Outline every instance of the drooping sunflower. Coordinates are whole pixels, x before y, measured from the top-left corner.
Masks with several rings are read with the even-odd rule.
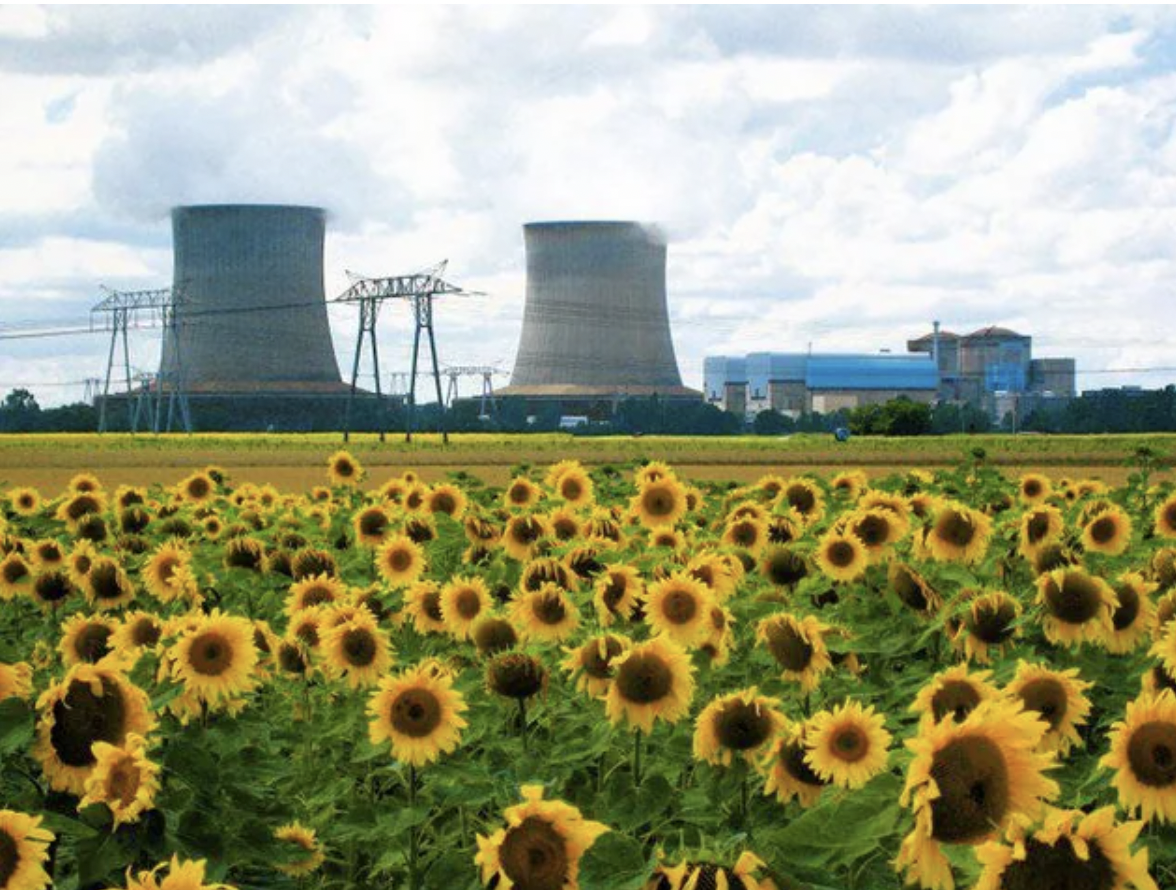
[[[819,486],[811,480],[801,477],[795,477],[788,480],[778,499],[781,505],[786,505],[806,525],[812,525],[820,520],[824,515],[825,510],[824,499]]]
[[[909,710],[920,715],[920,725],[927,723],[934,724],[946,719],[961,722],[984,701],[997,700],[1000,695],[999,690],[989,682],[991,671],[985,670],[969,672],[967,664],[960,664],[934,675],[920,690]]]
[[[579,578],[575,572],[569,568],[566,562],[552,557],[537,557],[527,562],[523,569],[520,580],[520,588],[529,591],[537,590],[547,583],[551,583],[568,592],[573,592],[579,589]]]
[[[17,597],[29,596],[32,591],[34,579],[33,568],[19,551],[13,550],[0,560],[0,601],[12,600]]]
[[[1145,695],[1127,703],[1125,719],[1114,724],[1109,734],[1109,752],[1100,759],[1100,765],[1116,772],[1111,782],[1118,792],[1119,805],[1132,814],[1139,809],[1146,824],[1156,818],[1162,825],[1176,820],[1176,694],[1165,689],[1157,694]]]
[[[565,503],[574,508],[586,507],[593,502],[594,494],[594,485],[587,473],[580,467],[571,467],[561,474],[556,481],[553,487],[556,493]]]
[[[30,487],[16,487],[9,490],[6,496],[12,511],[22,517],[30,517],[36,515],[41,509],[41,498],[37,489]]]
[[[64,664],[69,667],[79,664],[97,664],[115,653],[115,648],[113,638],[117,625],[114,620],[100,614],[88,615],[78,612],[61,624],[62,634],[58,647]]]
[[[1019,525],[1019,553],[1030,561],[1034,561],[1043,548],[1060,541],[1065,530],[1065,522],[1061,513],[1056,507],[1048,504],[1039,504],[1021,514]]]
[[[55,512],[55,517],[59,520],[66,523],[71,532],[76,531],[78,525],[86,516],[99,515],[105,511],[106,507],[105,496],[100,492],[80,492],[61,502]]]
[[[544,788],[537,785],[525,785],[520,789],[525,803],[507,808],[503,814],[507,825],[486,836],[476,835],[478,850],[474,861],[480,872],[482,884],[493,884],[500,890],[529,890],[573,890],[578,886],[579,860],[600,835],[610,830],[604,824],[585,819],[577,808],[560,800],[543,800]]]
[[[131,878],[128,870],[128,890],[236,890],[227,884],[205,884],[205,860],[182,860],[174,853],[169,863],[161,863],[149,871],[139,871],[137,878]],[[166,866],[168,870],[167,876],[161,879],[156,876]]]
[[[33,688],[32,678],[33,674],[32,667],[24,661],[11,664],[0,662],[0,702],[10,698],[26,699],[32,694]]]
[[[644,594],[644,588],[638,570],[632,566],[620,564],[614,564],[606,567],[594,585],[594,602],[600,624],[608,628],[616,620],[629,620]]]
[[[554,510],[547,514],[546,519],[552,535],[558,541],[570,541],[580,536],[581,532],[580,520],[572,509],[566,507]]]
[[[838,472],[829,481],[830,490],[835,494],[842,497],[847,501],[856,501],[866,489],[869,482],[867,474],[859,469]]]
[[[674,526],[686,513],[685,491],[682,484],[672,477],[667,477],[643,485],[631,501],[631,508],[640,523],[647,528],[652,529],[664,526]]]
[[[761,575],[776,587],[792,588],[810,574],[810,565],[806,557],[787,545],[774,545],[767,548],[758,566]]]
[[[1167,539],[1176,539],[1176,491],[1156,506],[1154,513],[1154,532],[1156,536]]]
[[[129,659],[136,659],[145,650],[153,649],[161,640],[164,628],[162,621],[154,614],[144,611],[128,612],[115,629],[109,640],[112,647],[127,655]]]
[[[860,788],[886,767],[891,735],[884,727],[885,717],[875,712],[872,705],[864,708],[858,701],[849,701],[830,710],[815,713],[807,722],[804,743],[808,750],[807,763],[821,777],[841,788]]]
[[[870,562],[875,563],[884,561],[892,546],[900,540],[903,529],[895,520],[893,512],[876,506],[870,509],[859,509],[844,517],[846,531],[860,540],[866,548]]]
[[[90,574],[90,568],[98,557],[98,552],[89,541],[78,541],[65,559],[66,569],[69,573],[69,578],[79,590],[84,590],[86,586],[86,576]]]
[[[992,532],[992,521],[990,517],[969,507],[953,502],[947,502],[936,512],[933,523],[927,531],[925,544],[932,559],[943,562],[961,562],[967,564],[975,564],[984,558]]]
[[[650,734],[656,718],[674,724],[688,714],[694,689],[693,668],[684,650],[668,638],[658,637],[634,646],[615,663],[616,671],[606,699],[606,714],[612,723],[626,722],[639,731]]]
[[[1160,548],[1153,553],[1150,562],[1150,568],[1153,579],[1158,583],[1161,590],[1176,587],[1176,547],[1166,546]]]
[[[493,608],[493,601],[486,583],[480,576],[454,576],[443,587],[440,594],[440,608],[443,620],[449,633],[459,640],[467,639],[475,622]]]
[[[260,572],[264,566],[265,552],[262,542],[252,537],[242,535],[230,537],[225,546],[223,562],[226,568],[235,568],[255,572]]]
[[[1168,621],[1156,635],[1155,642],[1148,653],[1159,659],[1163,667],[1169,675],[1176,675],[1176,622]]]
[[[41,571],[35,576],[31,593],[32,599],[46,611],[55,610],[61,607],[70,596],[75,593],[75,588],[67,572],[63,570],[52,569]]]
[[[384,541],[390,529],[392,520],[387,510],[381,506],[377,504],[365,506],[353,515],[351,525],[358,545],[371,548],[379,547]]]
[[[131,732],[145,737],[155,726],[146,693],[128,681],[122,673],[101,665],[80,664],[73,666],[62,679],[48,688],[38,699],[36,705],[39,715],[33,753],[53,789],[81,796],[85,790],[85,782],[98,761],[91,748],[97,741],[122,746]]]
[[[519,635],[514,626],[508,619],[496,615],[484,614],[475,621],[470,632],[470,636],[480,655],[489,656],[512,649],[519,643]]]
[[[4,808],[0,813],[0,886],[5,890],[40,890],[52,886],[52,879],[42,865],[49,860],[49,846],[56,840],[53,833],[40,827],[43,818]]]
[[[296,877],[311,874],[321,866],[325,860],[325,852],[317,839],[315,830],[295,821],[281,826],[274,831],[274,839],[288,843],[298,855],[290,862],[274,865],[277,870],[287,875]]]
[[[760,695],[756,687],[716,697],[697,717],[693,739],[693,753],[695,758],[714,765],[730,765],[733,756],[741,756],[751,763],[774,737],[784,729],[787,722],[780,710],[780,703],[778,699]]]
[[[500,540],[501,546],[509,556],[521,562],[525,562],[533,557],[541,540],[550,533],[550,528],[545,518],[538,515],[513,515],[507,522]]]
[[[326,670],[335,676],[343,676],[351,689],[373,687],[391,666],[393,660],[392,647],[386,633],[379,628],[373,616],[361,609],[345,621],[324,629],[321,634],[321,652]]]
[[[254,628],[248,619],[214,611],[199,622],[195,628],[185,632],[169,651],[173,677],[183,682],[186,689],[210,705],[215,706],[249,692],[255,685],[254,669],[258,660],[258,654],[254,641]]]
[[[905,563],[894,560],[888,565],[887,572],[888,586],[904,605],[921,615],[928,616],[935,614],[942,606],[942,598],[927,580],[913,568]]]
[[[325,606],[311,606],[297,612],[291,617],[287,627],[286,635],[289,640],[295,641],[308,651],[318,651],[321,646],[323,627],[327,614]]]
[[[1158,890],[1157,883],[1148,875],[1148,851],[1146,847],[1133,854],[1130,849],[1143,827],[1143,822],[1129,822],[1116,825],[1114,807],[1108,806],[1087,814],[1079,810],[1053,810],[1047,813],[1041,826],[1031,834],[1029,824],[1015,820],[1007,829],[1004,841],[992,841],[977,847],[976,858],[984,869],[972,890],[1006,890],[1044,886],[1090,890]]]
[[[96,763],[85,783],[85,793],[78,805],[79,809],[96,804],[105,804],[111,812],[115,826],[137,822],[144,812],[154,808],[155,796],[160,789],[159,773],[161,768],[149,759],[146,754],[147,740],[136,733],[129,733],[121,746],[99,741],[92,746]]]
[[[627,637],[606,633],[592,637],[579,646],[565,649],[566,656],[562,664],[563,669],[572,677],[576,677],[576,690],[588,693],[589,697],[604,699],[615,675],[615,662],[624,656],[632,644]]]
[[[659,864],[643,890],[704,890],[709,887],[718,890],[775,890],[775,883],[755,873],[766,867],[765,863],[751,851],[745,849],[731,865],[715,861],[711,857],[683,859],[676,865]]]
[[[1052,485],[1048,477],[1039,473],[1026,473],[1021,476],[1018,485],[1019,497],[1023,503],[1033,505],[1041,504],[1052,495]]]
[[[440,604],[441,587],[438,583],[430,580],[421,580],[412,584],[404,594],[405,611],[412,621],[417,632],[423,634],[445,632],[446,626]]]
[[[513,479],[506,489],[503,496],[503,503],[509,510],[527,510],[536,505],[543,496],[543,492],[540,487],[525,477],[520,476]]]
[[[912,808],[916,825],[903,841],[894,868],[906,872],[906,881],[929,889],[954,887],[950,862],[941,848],[943,844],[975,845],[993,837],[1020,815],[1036,816],[1043,800],[1055,797],[1060,788],[1043,773],[1053,765],[1053,754],[1036,750],[1047,728],[1035,712],[1022,711],[1019,701],[999,700],[982,703],[961,722],[949,720],[927,725],[905,745],[913,752],[900,805]]]
[[[1038,595],[1035,602],[1043,606],[1044,612],[1042,622],[1046,637],[1051,643],[1070,646],[1086,641],[1103,643],[1113,631],[1112,615],[1119,604],[1115,592],[1105,580],[1076,567],[1057,569],[1040,576],[1037,583]]]
[[[517,594],[510,606],[510,614],[512,621],[525,639],[549,642],[563,642],[575,633],[580,621],[579,610],[564,590],[557,585],[547,582],[536,591],[524,591]]]
[[[542,661],[527,652],[502,652],[491,658],[487,665],[485,675],[487,688],[496,694],[522,703],[547,688],[548,672]]]
[[[445,514],[458,521],[462,519],[468,504],[468,499],[462,490],[456,485],[449,483],[441,483],[431,487],[425,496],[424,509],[428,514]]]
[[[52,538],[46,538],[33,542],[29,549],[28,556],[34,566],[39,570],[51,570],[64,569],[65,565],[66,554],[61,543],[57,540]]]
[[[953,648],[963,651],[966,659],[982,664],[991,664],[993,652],[1001,654],[1022,631],[1018,623],[1022,610],[1021,603],[1004,591],[988,591],[972,597],[968,600],[957,629],[952,635]]]
[[[291,584],[286,599],[285,613],[289,616],[309,607],[321,605],[325,606],[343,602],[347,596],[347,585],[339,578],[323,574],[304,578]]]
[[[715,600],[705,585],[682,572],[675,572],[667,578],[647,585],[644,604],[645,619],[654,634],[664,634],[686,649],[698,646],[710,634],[709,611]]]
[[[1156,606],[1149,596],[1157,589],[1156,583],[1147,581],[1140,572],[1127,572],[1118,576],[1113,586],[1114,591],[1118,599],[1118,606],[1112,614],[1113,631],[1104,642],[1105,649],[1116,654],[1123,654],[1133,651],[1147,638],[1155,621]]]
[[[430,665],[418,665],[395,675],[383,678],[368,703],[367,712],[372,719],[369,724],[369,737],[372,744],[390,743],[393,758],[415,767],[423,766],[454,750],[460,742],[461,731],[468,724],[460,715],[468,709],[461,694],[452,688],[452,678],[448,673],[432,670]]]
[[[805,729],[803,724],[790,724],[772,743],[759,765],[759,770],[765,777],[764,795],[770,795],[774,793],[781,804],[786,804],[795,797],[803,808],[809,808],[817,803],[823,790],[832,783],[814,771],[807,761],[808,749],[804,741]]]
[[[1080,555],[1064,543],[1060,541],[1046,544],[1039,549],[1031,559],[1034,573],[1039,576],[1058,569],[1073,566],[1080,566],[1082,562]]]
[[[835,581],[852,582],[863,575],[869,563],[868,553],[865,546],[856,536],[831,529],[822,536],[818,543],[814,558],[818,567],[826,576]]]
[[[420,578],[426,567],[426,558],[423,549],[406,535],[389,536],[381,547],[376,551],[375,564],[378,573],[385,582],[394,587],[407,587]]]
[[[739,578],[743,576],[742,562],[737,559],[729,559],[727,554],[703,551],[695,553],[686,565],[686,574],[699,581],[707,587],[717,600],[724,601],[735,592]]]
[[[1096,552],[1111,556],[1121,555],[1130,545],[1133,527],[1131,519],[1123,509],[1117,506],[1111,506],[1096,515],[1084,526],[1081,536],[1081,542],[1086,552]]]
[[[330,483],[333,487],[340,487],[344,486],[357,487],[366,473],[359,461],[346,451],[341,450],[331,455],[327,461],[328,476]]]
[[[1019,698],[1026,711],[1035,711],[1049,726],[1040,743],[1042,750],[1058,752],[1059,757],[1065,757],[1072,747],[1083,745],[1077,729],[1085,724],[1092,705],[1083,693],[1094,684],[1078,679],[1079,669],[1057,670],[1041,665],[1034,665],[1021,660],[1018,664],[1016,675],[1004,690],[1006,696]]]
[[[802,619],[789,614],[778,614],[762,620],[757,627],[756,640],[764,644],[782,670],[782,679],[799,683],[803,692],[810,692],[819,685],[822,675],[830,669],[832,664],[825,641],[825,633],[831,629],[812,616],[807,616]]]

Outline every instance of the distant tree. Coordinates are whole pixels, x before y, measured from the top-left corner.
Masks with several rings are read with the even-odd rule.
[[[9,393],[0,404],[0,430],[4,431],[15,432],[33,431],[39,428],[41,409],[32,393],[28,389],[16,388]]]
[[[754,419],[753,428],[755,435],[765,436],[772,435],[781,435],[789,433],[795,428],[795,423],[788,417],[773,409],[768,409],[758,413]]]

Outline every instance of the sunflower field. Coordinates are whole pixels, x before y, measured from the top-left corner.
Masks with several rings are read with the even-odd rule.
[[[108,489],[88,472],[52,496],[24,486],[0,492],[0,890],[200,890],[211,887],[556,890],[882,890],[910,886],[939,890],[1144,890],[1176,886],[1176,492],[1144,468],[1115,489],[1093,479],[1007,478],[976,455],[954,469],[914,470],[869,481],[864,472],[763,478],[751,485],[689,483],[666,464],[516,466],[509,485],[493,488],[462,472],[430,487],[411,472],[368,482],[358,458],[340,451],[327,460],[321,485],[299,495],[234,480],[215,466],[194,472],[177,485]]]

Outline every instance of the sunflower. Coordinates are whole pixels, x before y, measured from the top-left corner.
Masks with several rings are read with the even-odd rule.
[[[41,570],[64,568],[66,555],[60,542],[51,538],[47,538],[33,542],[29,550],[28,555],[34,566]]]
[[[253,673],[258,660],[258,654],[254,641],[254,628],[247,618],[223,614],[215,609],[194,628],[184,633],[169,652],[173,678],[183,681],[185,689],[211,705],[237,697],[251,690],[255,684]]]
[[[593,501],[594,494],[592,481],[586,472],[580,467],[571,467],[561,474],[553,485],[556,494],[569,506],[575,508],[581,508],[589,506]]]
[[[545,518],[537,515],[515,515],[508,520],[500,540],[501,545],[508,555],[523,563],[532,558],[541,540],[550,533],[550,528]]]
[[[848,533],[858,538],[866,548],[870,563],[876,563],[884,561],[889,549],[900,540],[904,529],[895,519],[892,512],[879,507],[868,509],[856,510],[846,518],[846,529]]]
[[[778,503],[782,506],[786,505],[806,525],[811,525],[819,521],[824,515],[824,501],[820,488],[811,480],[799,476],[788,480],[780,495]]]
[[[1062,542],[1058,541],[1045,544],[1033,556],[1031,560],[1034,573],[1039,576],[1058,569],[1073,566],[1080,566],[1082,562],[1080,556]]]
[[[988,591],[970,598],[957,628],[952,636],[953,646],[958,650],[962,648],[966,659],[982,664],[991,664],[993,650],[1000,655],[1021,632],[1018,620],[1022,612],[1021,603],[1003,591]]]
[[[552,583],[544,583],[538,590],[521,592],[510,604],[510,617],[524,638],[550,642],[562,642],[575,633],[580,621],[579,610],[563,589]]]
[[[684,486],[674,478],[667,477],[643,485],[636,496],[631,499],[631,509],[640,523],[648,529],[674,525],[686,514],[686,504]]]
[[[342,602],[347,596],[347,586],[341,579],[324,574],[304,578],[290,585],[286,600],[286,614],[291,617],[301,610],[318,605],[329,605]]]
[[[519,642],[519,636],[513,625],[509,620],[495,615],[483,614],[473,624],[470,630],[470,637],[481,655],[488,656],[513,649]]]
[[[688,713],[694,687],[693,668],[684,651],[670,640],[659,637],[633,647],[616,664],[616,672],[606,700],[606,713],[612,723],[618,723],[624,720],[638,730],[647,734],[651,733],[655,719],[660,718],[670,723],[676,723]]]
[[[412,621],[417,632],[423,634],[445,632],[446,626],[440,604],[441,586],[433,581],[421,580],[412,584],[404,594],[405,610]]]
[[[213,499],[216,494],[216,483],[211,476],[203,472],[197,472],[185,478],[177,484],[177,492],[187,501],[193,503],[202,503]]]
[[[1042,773],[1053,765],[1053,754],[1036,750],[1047,728],[1035,712],[1021,710],[1019,702],[1000,700],[981,703],[961,722],[950,720],[925,725],[916,737],[905,742],[913,754],[900,804],[913,808],[915,827],[904,839],[894,866],[905,873],[907,883],[919,882],[923,888],[953,888],[950,862],[940,847],[944,843],[973,845],[989,839],[1019,815],[1035,816],[1043,801],[1059,794],[1059,786]]]
[[[58,647],[63,663],[68,667],[80,664],[97,664],[115,653],[113,638],[117,625],[115,621],[102,615],[86,615],[82,613],[75,613],[61,625],[62,635]]]
[[[131,658],[137,658],[142,651],[154,648],[160,641],[164,631],[163,623],[154,614],[143,611],[128,612],[115,629],[109,640],[110,644],[121,653],[125,653]]]
[[[506,809],[504,813],[506,825],[487,836],[476,835],[478,850],[475,859],[483,884],[496,886],[501,890],[535,888],[549,888],[553,890],[574,890],[578,885],[579,860],[599,836],[609,830],[604,824],[584,819],[578,808],[558,800],[543,800],[543,786],[525,785],[520,789],[525,802]]]
[[[600,624],[608,628],[616,619],[629,620],[633,614],[640,599],[644,598],[644,587],[637,569],[631,566],[619,564],[614,564],[606,567],[594,585],[594,602]]]
[[[936,674],[920,690],[909,710],[920,715],[920,726],[926,723],[934,724],[949,718],[960,723],[983,702],[998,699],[1000,694],[997,688],[988,681],[992,671],[983,670],[970,673],[966,664],[961,664]]]
[[[738,755],[751,762],[774,736],[784,729],[786,721],[779,709],[780,700],[759,695],[755,686],[750,688],[715,698],[697,717],[693,739],[693,753],[695,758],[713,765],[730,765],[733,755]]]
[[[165,603],[174,601],[183,595],[177,584],[176,571],[190,564],[192,555],[181,541],[174,539],[161,545],[142,568],[141,575],[145,587],[150,594]]]
[[[735,592],[738,580],[743,574],[742,562],[737,559],[728,559],[729,554],[721,554],[713,552],[701,552],[695,554],[686,565],[686,574],[704,584],[718,600],[723,601]]]
[[[649,460],[634,472],[634,484],[639,488],[643,487],[648,484],[668,479],[676,479],[676,475],[673,469],[667,464],[661,461]]]
[[[824,534],[818,542],[814,559],[818,567],[826,576],[835,581],[852,582],[863,575],[869,562],[868,552],[864,544],[854,535],[839,532],[835,530],[830,530]]]
[[[129,868],[127,873],[128,890],[236,890],[225,884],[204,884],[205,868],[205,860],[182,861],[175,854],[167,864],[168,875],[160,881],[157,877],[158,872],[165,867],[165,863],[161,863],[149,871],[140,871],[136,880],[130,877]]]
[[[351,689],[376,685],[380,678],[392,665],[392,648],[386,633],[379,628],[374,618],[366,610],[360,610],[346,620],[324,629],[321,634],[321,652],[327,669],[332,675],[345,677]]]
[[[160,788],[159,776],[160,766],[149,760],[146,754],[146,739],[135,733],[129,733],[121,746],[99,741],[92,746],[96,763],[85,783],[85,793],[78,805],[78,809],[95,804],[106,804],[112,813],[114,826],[137,822],[145,811],[153,809],[155,796]]]
[[[468,709],[460,693],[452,689],[452,677],[446,673],[434,671],[429,665],[418,665],[399,674],[383,678],[368,703],[367,711],[370,716],[369,737],[372,744],[390,743],[392,756],[396,759],[415,767],[425,765],[454,750],[460,742],[461,731],[468,723],[459,715]]]
[[[442,618],[449,633],[459,640],[468,639],[473,626],[479,617],[489,611],[494,605],[488,588],[484,580],[477,576],[454,576],[442,589],[440,595],[440,607]]]
[[[275,865],[276,869],[284,874],[296,877],[310,874],[319,868],[325,860],[325,853],[317,840],[315,830],[302,825],[298,820],[279,827],[274,832],[275,839],[286,843],[292,848],[291,852],[299,854],[297,858],[286,864]]]
[[[698,646],[710,633],[709,620],[709,611],[715,600],[705,585],[682,572],[675,572],[667,578],[647,585],[644,604],[645,620],[650,626],[653,634],[664,634],[687,649]]]
[[[325,606],[311,606],[297,612],[291,617],[287,628],[286,637],[290,640],[296,642],[308,651],[317,651],[321,645],[321,635],[326,614]]]
[[[379,505],[369,505],[359,510],[353,515],[351,525],[357,542],[360,546],[371,547],[378,547],[383,543],[391,525],[391,518],[387,510]]]
[[[1127,704],[1125,720],[1114,723],[1109,735],[1109,752],[1101,758],[1100,765],[1116,771],[1112,783],[1118,792],[1119,804],[1131,814],[1141,809],[1143,821],[1148,823],[1157,818],[1161,824],[1176,821],[1176,694],[1166,689],[1154,695],[1143,695]]]
[[[938,593],[922,575],[910,566],[902,562],[893,561],[888,564],[887,573],[888,586],[905,606],[924,616],[934,615],[942,606],[942,599]]]
[[[803,691],[810,692],[818,686],[822,675],[830,669],[832,664],[823,636],[831,629],[810,615],[801,619],[789,614],[778,614],[762,620],[757,627],[756,640],[764,644],[781,669],[783,679],[799,683]]]
[[[545,690],[548,680],[548,672],[543,663],[533,656],[524,652],[503,652],[493,657],[488,663],[486,669],[486,684],[488,689],[501,696],[521,702]]]
[[[725,546],[742,548],[757,557],[768,543],[768,527],[766,522],[750,518],[742,518],[729,523],[724,530],[719,541]]]
[[[838,473],[830,479],[829,484],[831,491],[835,494],[843,497],[849,501],[856,501],[868,486],[868,476],[864,471],[856,469]]]
[[[1176,539],[1176,491],[1156,506],[1154,513],[1154,534],[1162,538]]]
[[[29,487],[18,487],[10,489],[7,493],[7,498],[11,509],[16,515],[27,518],[36,515],[41,509],[41,498],[37,489]]]
[[[1019,552],[1027,559],[1033,561],[1045,546],[1061,541],[1066,526],[1061,513],[1056,507],[1048,504],[1039,504],[1023,513],[1019,521]]]
[[[769,879],[758,877],[755,872],[766,867],[764,862],[752,852],[746,850],[741,853],[732,867],[711,861],[688,861],[684,859],[675,866],[659,864],[643,890],[703,890],[708,887],[722,890],[775,890],[776,884]]]
[[[32,682],[33,670],[29,664],[23,661],[11,664],[0,662],[0,702],[10,698],[26,699],[32,694],[33,688]]]
[[[584,524],[582,533],[589,543],[598,543],[622,546],[625,541],[625,536],[616,516],[609,510],[598,507],[594,509]]]
[[[551,529],[552,536],[558,541],[569,541],[580,536],[580,520],[573,511],[566,507],[554,510],[547,514],[547,524]]]
[[[1146,846],[1133,854],[1130,849],[1144,825],[1140,821],[1115,825],[1114,807],[1107,806],[1088,814],[1078,810],[1053,810],[1047,814],[1041,827],[1030,836],[1028,824],[1015,820],[1006,831],[1005,842],[991,841],[976,848],[976,859],[984,868],[973,890],[1010,890],[1014,888],[1042,886],[1043,882],[1051,886],[1087,890],[1127,890],[1129,885],[1140,890],[1158,890],[1157,883],[1148,875],[1148,852]]]
[[[566,657],[562,664],[563,669],[577,679],[576,690],[585,692],[592,698],[604,699],[615,675],[615,661],[624,656],[632,644],[628,638],[611,634],[602,634],[591,638],[577,647],[565,649]]]
[[[808,560],[802,555],[786,545],[774,545],[767,548],[758,566],[760,574],[776,587],[792,588],[809,575],[810,569]]]
[[[1117,595],[1106,581],[1079,568],[1055,569],[1039,577],[1037,603],[1044,607],[1043,628],[1047,639],[1054,644],[1072,645],[1086,641],[1103,643],[1113,632],[1112,615],[1118,606]]]
[[[1125,572],[1116,579],[1113,588],[1118,600],[1118,606],[1112,614],[1113,633],[1103,642],[1107,650],[1116,654],[1125,654],[1134,650],[1148,635],[1155,621],[1156,607],[1149,595],[1158,587],[1154,582],[1149,582],[1139,572]]]
[[[816,804],[824,788],[832,783],[817,774],[807,762],[808,749],[805,743],[805,729],[803,725],[791,724],[772,742],[759,765],[760,772],[765,775],[764,795],[774,794],[782,805],[796,797],[802,807],[807,808]]]
[[[501,531],[491,520],[476,514],[472,511],[467,511],[463,520],[463,528],[467,539],[472,545],[488,546],[492,545],[500,539]]]
[[[85,790],[85,782],[98,761],[91,748],[97,741],[121,746],[132,732],[145,737],[155,725],[146,693],[131,683],[118,671],[101,665],[78,664],[72,667],[63,679],[49,687],[38,699],[36,706],[40,713],[33,751],[53,789],[81,796]]]
[[[537,504],[543,495],[542,489],[525,477],[516,477],[507,487],[503,496],[503,503],[508,509],[517,510],[524,510],[529,509]]]
[[[888,758],[888,750],[892,736],[884,729],[884,716],[874,713],[873,705],[865,708],[855,701],[850,701],[829,711],[820,711],[807,721],[804,743],[808,751],[806,759],[809,766],[822,778],[839,787],[859,788],[884,769]]]
[[[359,461],[346,451],[342,450],[331,455],[327,461],[329,483],[334,487],[340,487],[344,486],[357,487],[366,473]]]
[[[944,562],[961,562],[967,564],[974,564],[982,560],[987,551],[988,544],[992,531],[992,520],[987,515],[958,503],[947,502],[936,512],[933,523],[927,531],[925,544],[932,559]]]
[[[229,539],[225,546],[224,564],[226,568],[237,568],[255,572],[260,572],[264,564],[264,547],[262,543],[254,538],[246,536],[234,536]]]
[[[1052,484],[1047,476],[1037,473],[1026,473],[1021,476],[1018,485],[1019,497],[1024,504],[1037,505],[1049,498],[1052,493]]]
[[[60,570],[47,570],[40,572],[35,576],[31,593],[33,600],[45,610],[54,610],[60,607],[68,597],[76,592],[67,572]]]
[[[1078,669],[1056,670],[1040,665],[1033,665],[1019,660],[1016,675],[1004,690],[1006,696],[1019,698],[1026,711],[1034,711],[1050,727],[1041,740],[1041,750],[1058,752],[1059,757],[1065,757],[1072,747],[1083,745],[1077,728],[1084,725],[1092,707],[1083,693],[1094,684],[1078,679]]]
[[[671,527],[662,526],[651,531],[649,541],[651,546],[664,548],[676,552],[681,551],[686,545],[686,536],[680,531]]]
[[[65,523],[71,531],[76,531],[79,523],[87,516],[101,514],[106,508],[106,499],[100,492],[82,492],[75,494],[60,504],[55,513],[55,518]]]
[[[1127,513],[1117,506],[1112,506],[1095,515],[1084,527],[1081,536],[1081,542],[1086,552],[1096,552],[1111,556],[1121,555],[1130,544],[1132,532],[1132,522]]]
[[[33,816],[13,810],[3,809],[0,813],[0,886],[5,890],[41,890],[52,885],[52,879],[42,866],[49,858],[49,847],[56,839],[53,833],[40,827],[43,816]]]
[[[466,496],[458,486],[448,483],[443,483],[431,487],[425,496],[424,509],[428,514],[446,514],[455,520],[460,521],[465,513],[468,502]]]
[[[426,567],[426,559],[423,549],[407,536],[399,535],[387,538],[375,553],[375,566],[380,576],[385,582],[394,587],[407,587],[419,579]]]
[[[579,579],[576,573],[568,567],[567,562],[550,557],[538,557],[531,560],[524,566],[520,580],[521,589],[529,591],[537,590],[546,583],[552,583],[566,591],[573,592],[579,589]]]
[[[33,568],[20,552],[13,550],[0,561],[0,601],[10,600],[19,596],[27,596],[31,594],[34,580]]]
[[[1159,585],[1161,590],[1176,586],[1176,547],[1160,547],[1153,553],[1150,563],[1150,567],[1153,578]]]

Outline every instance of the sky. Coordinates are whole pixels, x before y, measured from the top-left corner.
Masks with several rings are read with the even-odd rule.
[[[449,280],[485,295],[438,303],[435,321],[442,364],[498,366],[507,384],[521,330],[525,292],[524,222],[561,219],[626,219],[659,224],[669,240],[667,282],[676,353],[685,384],[701,388],[704,356],[760,351],[901,352],[936,319],[957,334],[995,323],[1032,336],[1034,357],[1076,357],[1079,389],[1176,383],[1176,9],[1119,7],[562,6],[558,7],[0,6],[0,393],[26,385],[44,406],[79,400],[85,379],[102,375],[109,343],[103,334],[16,338],[12,335],[85,326],[102,291],[168,287],[172,270],[170,207],[206,203],[292,203],[328,208],[324,287],[329,298],[347,289],[347,269],[374,276],[409,273],[447,258]],[[406,370],[412,334],[408,308],[397,304],[380,316],[381,368]],[[353,308],[329,308],[339,365],[349,367],[357,324]],[[132,331],[132,364],[145,372],[159,365],[159,331]]]

